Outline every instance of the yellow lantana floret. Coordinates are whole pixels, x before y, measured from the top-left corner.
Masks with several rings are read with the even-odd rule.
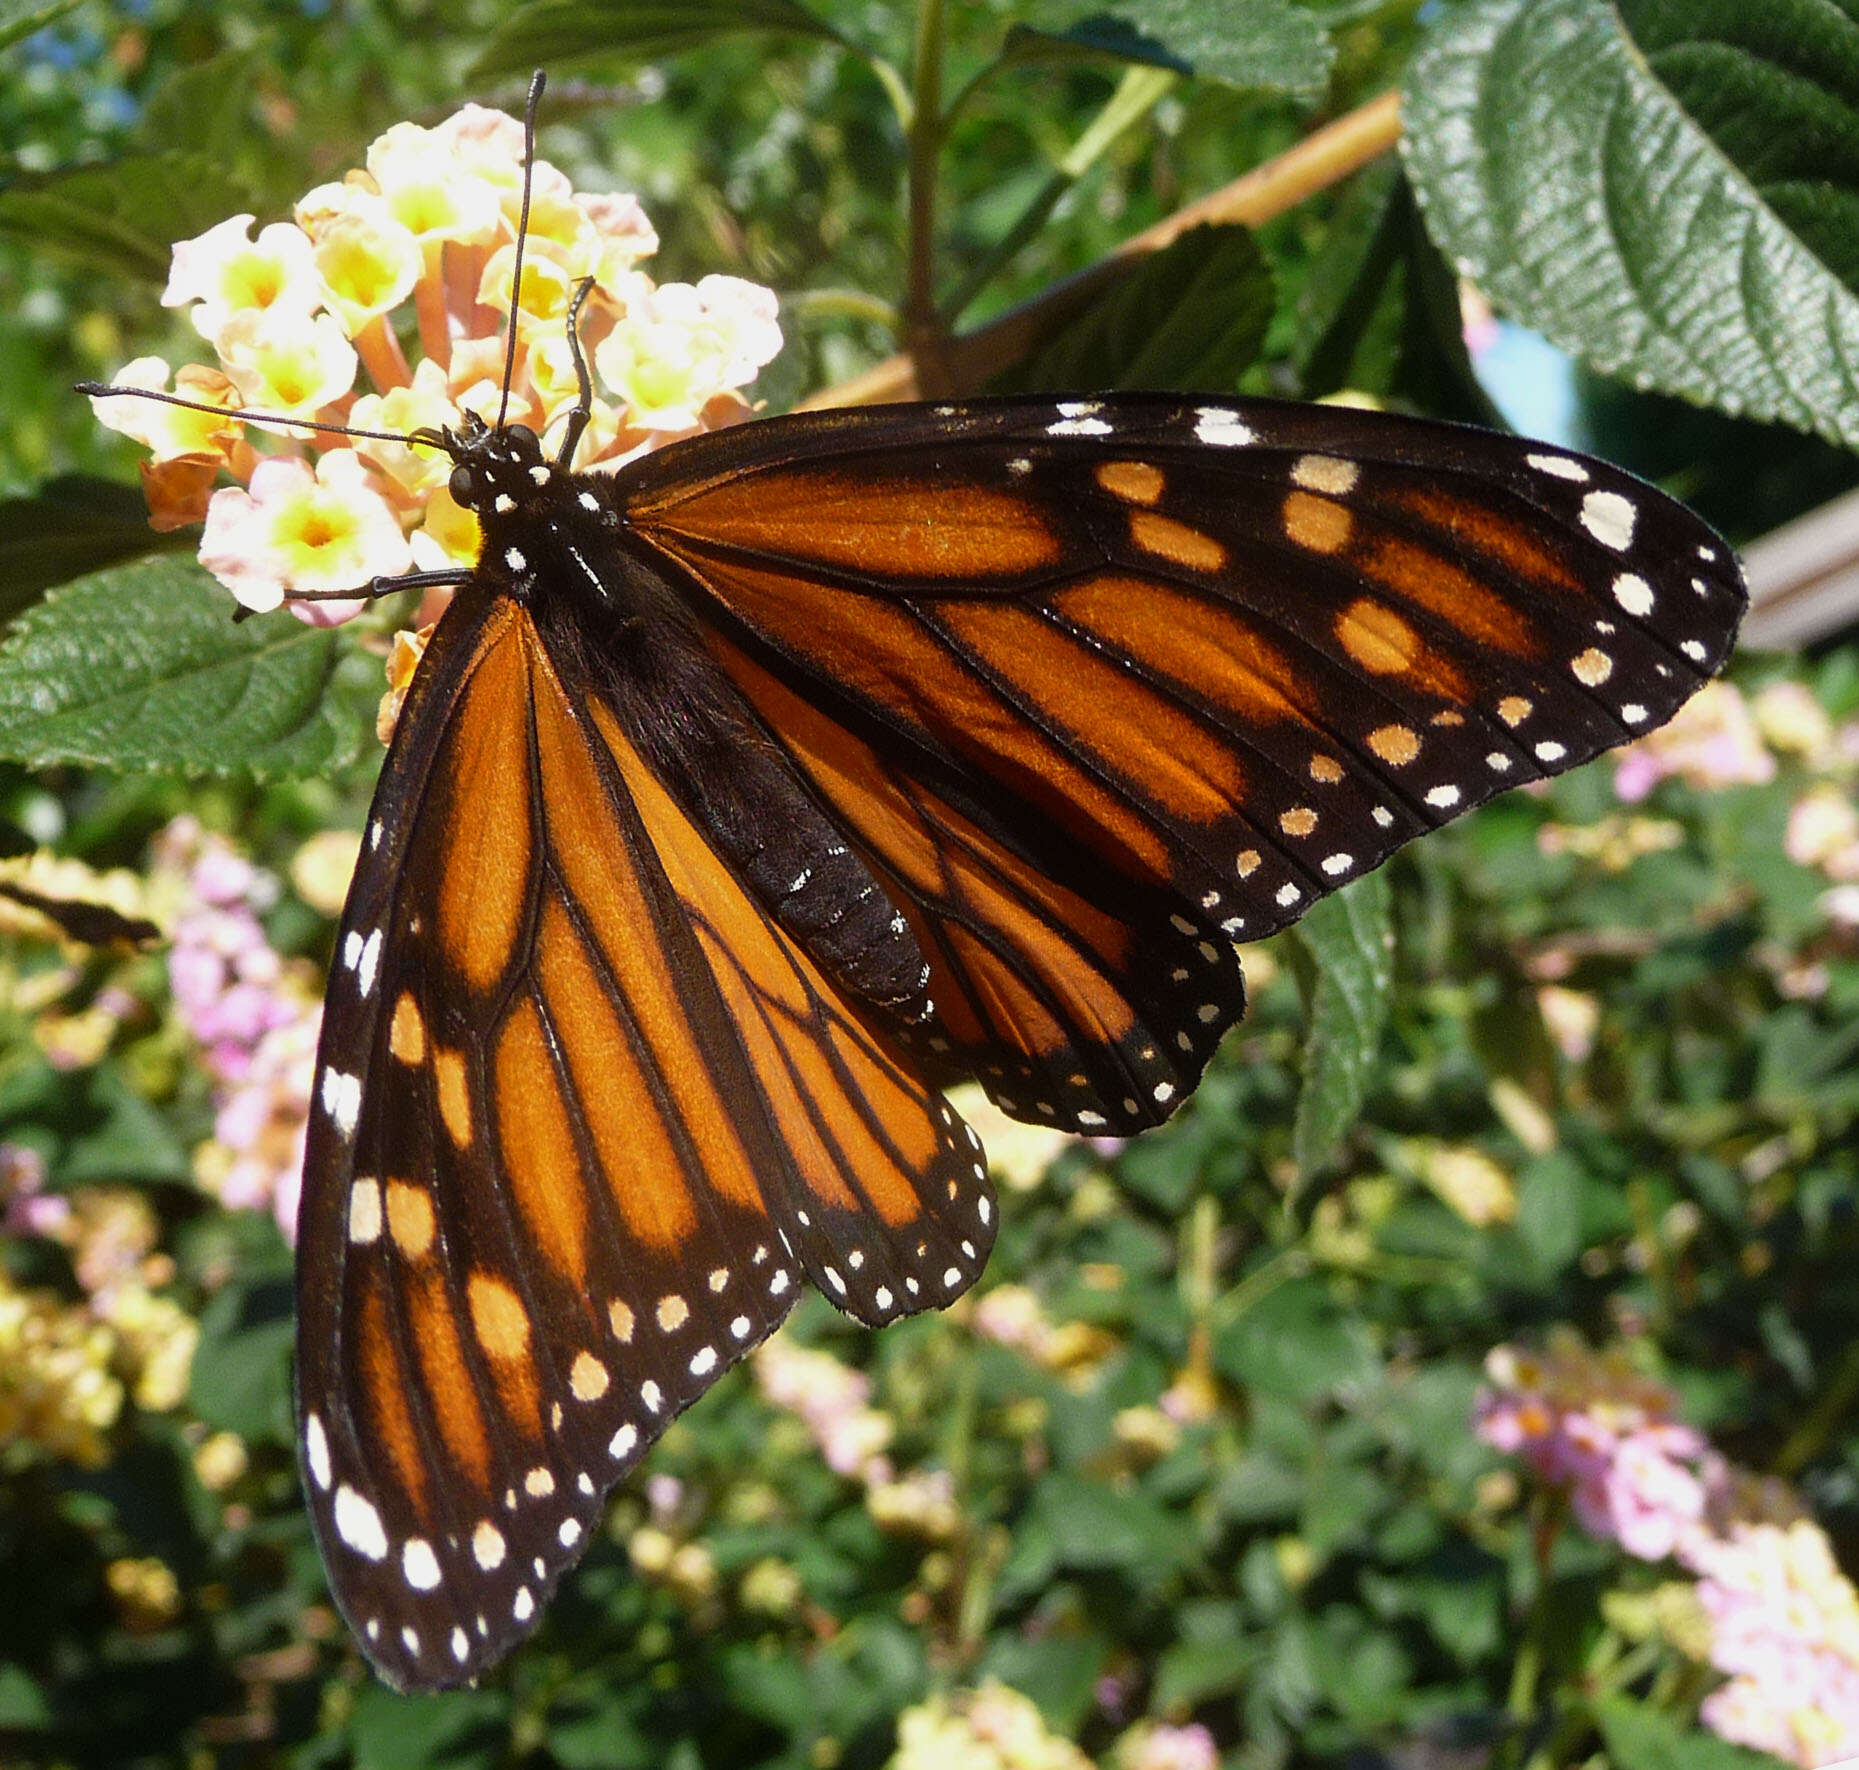
[[[193,304],[189,317],[202,336],[217,345],[221,329],[235,315],[276,310],[307,316],[316,306],[316,283],[310,269],[310,240],[300,227],[280,222],[263,227],[255,241],[248,237],[253,215],[234,215],[195,239],[174,245],[170,277],[161,299],[166,306]]]
[[[411,293],[423,270],[422,252],[414,234],[383,207],[359,206],[340,216],[321,232],[314,247],[314,261],[325,301],[338,316],[351,338],[370,322],[401,303]]]
[[[272,309],[243,311],[227,321],[216,342],[224,367],[249,408],[295,419],[314,419],[328,406],[351,391],[359,359],[336,318],[326,313],[310,316]],[[290,435],[301,434],[278,425]]]
[[[313,469],[306,461],[280,457],[259,463],[248,489],[229,487],[216,492],[209,508],[200,558],[245,606],[261,613],[282,603],[285,583],[297,591],[357,590],[374,577],[404,573],[412,568],[412,553],[395,513],[370,482],[365,467],[352,450],[334,450],[322,456]],[[345,604],[331,605],[332,618]]]

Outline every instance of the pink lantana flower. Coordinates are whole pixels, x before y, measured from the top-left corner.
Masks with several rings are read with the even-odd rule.
[[[1523,1459],[1545,1483],[1566,1491],[1582,1528],[1642,1559],[1661,1559],[1682,1551],[1700,1530],[1720,1463],[1701,1434],[1676,1419],[1676,1398],[1666,1386],[1644,1375],[1619,1351],[1594,1352],[1574,1333],[1559,1332],[1541,1354],[1499,1346],[1485,1360],[1489,1385],[1479,1396],[1477,1435],[1495,1448]]]
[[[1564,1488],[1584,1529],[1645,1561],[1675,1560],[1697,1577],[1696,1601],[1709,1625],[1708,1645],[1690,1648],[1728,1679],[1704,1700],[1699,1719],[1722,1737],[1772,1754],[1805,1770],[1826,1770],[1859,1754],[1859,1594],[1837,1565],[1827,1537],[1784,1483],[1739,1470],[1711,1448],[1701,1434],[1676,1418],[1672,1392],[1636,1371],[1620,1351],[1594,1352],[1565,1330],[1540,1354],[1499,1346],[1486,1359],[1490,1385],[1480,1397],[1476,1431],[1487,1442],[1521,1458],[1547,1483]]]
[[[1831,782],[1823,782],[1810,789],[1792,808],[1784,840],[1785,851],[1799,866],[1819,868],[1839,882],[1859,881],[1859,809],[1851,792]]]
[[[201,561],[250,609],[261,613],[281,605],[287,585],[298,591],[338,590],[362,586],[375,576],[405,573],[412,568],[413,553],[397,518],[352,449],[326,453],[314,467],[299,459],[271,458],[253,472],[250,489],[224,488],[213,495],[202,540]],[[360,603],[317,604],[319,621],[332,623],[354,613]]]
[[[1776,764],[1744,697],[1734,685],[1718,679],[1705,685],[1665,726],[1616,753],[1615,794],[1631,804],[1645,798],[1662,779],[1677,776],[1702,789],[1739,784],[1763,784],[1774,778]]]
[[[1738,1524],[1700,1558],[1699,1602],[1711,1624],[1710,1662],[1731,1677],[1702,1704],[1701,1719],[1721,1736],[1812,1770],[1852,1760],[1859,1751],[1859,1594],[1839,1569],[1824,1531],[1811,1522]]]
[[[754,1368],[760,1388],[771,1403],[798,1416],[818,1445],[829,1467],[839,1474],[869,1483],[889,1481],[894,1471],[885,1453],[894,1431],[891,1418],[869,1407],[870,1378],[819,1350],[802,1347],[778,1331],[755,1353]]]
[[[191,817],[170,824],[156,841],[157,873],[169,877],[180,902],[168,958],[169,984],[181,1026],[196,1043],[213,1088],[215,1135],[195,1151],[195,1177],[228,1208],[270,1210],[287,1239],[294,1238],[297,1201],[321,1014],[312,969],[301,961],[286,960],[271,946],[259,917],[276,899],[279,885],[221,838],[203,831]]]

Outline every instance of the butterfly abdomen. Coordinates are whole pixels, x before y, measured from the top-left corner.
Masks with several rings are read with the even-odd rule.
[[[584,565],[596,552],[595,512],[581,513],[577,502],[513,544],[520,558],[536,560],[526,598],[547,635],[551,655],[592,684],[690,817],[757,900],[832,979],[865,1003],[914,1024],[928,1013],[928,969],[910,926],[864,858],[822,809],[784,754],[766,738],[753,712],[704,647],[683,602],[651,563],[608,541],[597,573]],[[583,480],[606,492],[592,476],[565,476],[570,487]]]

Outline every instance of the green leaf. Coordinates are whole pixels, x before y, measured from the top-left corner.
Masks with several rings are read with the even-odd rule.
[[[538,0],[514,12],[495,31],[471,70],[473,78],[525,72],[579,58],[608,57],[629,62],[649,61],[713,43],[725,37],[746,32],[773,32],[838,42],[844,41],[830,23],[791,0],[580,0]]]
[[[1062,329],[1029,360],[996,381],[996,391],[1047,391],[1133,389],[1179,391],[1232,389],[1259,352],[1275,301],[1271,272],[1249,230],[1236,226],[1201,226],[1189,230],[1167,247],[1134,263],[1082,316]]]
[[[1114,1489],[1101,1480],[1065,1469],[1048,1474],[1034,1491],[1027,1513],[1015,1527],[1013,1551],[1000,1575],[996,1601],[1004,1604],[1049,1585],[1057,1569],[1070,1568],[1116,1573],[1138,1588],[1148,1589],[1191,1557],[1197,1544],[1192,1524],[1138,1491]]]
[[[1364,1101],[1386,1019],[1393,976],[1392,894],[1386,873],[1378,870],[1316,905],[1296,927],[1295,936],[1315,963],[1316,978],[1302,1068],[1303,1078],[1293,1128],[1293,1150],[1300,1176],[1307,1178],[1332,1154],[1353,1125]]]
[[[1048,1476],[1037,1491],[1036,1508],[1061,1565],[1082,1568],[1122,1569],[1141,1580],[1158,1575],[1193,1552],[1192,1528],[1137,1491],[1116,1491],[1098,1479],[1062,1471]]]
[[[21,176],[0,193],[0,237],[10,237],[33,249],[60,253],[98,271],[160,283],[169,276],[171,244],[198,234],[233,214],[253,210],[251,194],[209,157],[177,153],[132,154],[106,164]]]
[[[547,1728],[549,1756],[567,1770],[620,1770],[624,1766],[654,1764],[654,1753],[636,1718],[642,1705],[636,1692],[622,1689],[597,1688],[573,1693],[550,1712]]]
[[[1251,90],[1276,90],[1311,97],[1322,91],[1335,53],[1320,23],[1308,12],[1283,0],[1057,0],[1039,0],[1013,35],[1012,54],[1023,57],[1029,53],[1028,36],[1045,36],[1068,48],[1159,67]]]
[[[1249,1626],[1244,1606],[1235,1600],[1201,1598],[1178,1605],[1173,1616],[1178,1639],[1161,1653],[1156,1663],[1152,1712],[1192,1709],[1213,1698],[1240,1691],[1264,1651],[1264,1644]]]
[[[190,1375],[190,1407],[206,1425],[248,1439],[287,1442],[291,1436],[290,1354],[293,1336],[292,1292],[288,1279],[274,1278],[252,1283],[233,1283],[210,1300],[200,1317],[200,1336]]]
[[[75,9],[82,0],[51,0],[51,4],[39,4],[32,0],[7,0],[0,7],[0,51],[22,41]]]
[[[1412,64],[1403,100],[1405,158],[1429,225],[1449,257],[1506,311],[1601,370],[1737,414],[1787,423],[1859,447],[1859,119],[1850,96],[1859,59],[1859,22],[1819,0],[1779,0],[1751,9],[1734,0],[1700,0],[1681,9],[1647,0],[1476,0],[1444,10],[1433,36]]]
[[[112,481],[74,475],[46,482],[34,497],[0,500],[0,621],[10,620],[55,584],[150,552],[191,548],[197,539],[183,534],[161,535],[149,527],[147,507],[139,494]]]
[[[1297,301],[1291,355],[1303,395],[1314,398],[1347,386],[1379,393],[1386,378],[1385,360],[1393,355],[1389,335],[1399,323],[1386,310],[1401,303],[1400,285],[1402,182],[1397,164],[1385,158],[1370,165],[1346,185],[1323,235]]]
[[[1581,1208],[1583,1177],[1579,1163],[1559,1150],[1530,1163],[1520,1178],[1516,1230],[1542,1279],[1552,1279],[1577,1258],[1583,1248]]]
[[[1636,1770],[1779,1770],[1781,1760],[1734,1745],[1702,1730],[1683,1727],[1668,1714],[1626,1697],[1610,1697],[1594,1704],[1593,1713],[1614,1764]]]
[[[321,773],[352,761],[372,739],[372,717],[383,686],[379,663],[338,632],[307,627],[282,611],[235,625],[226,593],[190,560],[155,558],[93,574],[56,589],[18,621],[0,655],[0,755],[38,768],[62,762],[216,775],[246,772],[260,778]]]
[[[1247,1387],[1295,1401],[1317,1400],[1345,1386],[1368,1384],[1378,1373],[1379,1363],[1365,1325],[1337,1309],[1321,1282],[1301,1279],[1280,1285],[1215,1334],[1215,1361],[1223,1372]]]
[[[355,1699],[351,1727],[356,1762],[377,1770],[489,1770],[505,1758],[510,1719],[508,1698],[490,1692],[460,1691],[437,1695],[402,1696],[371,1680]]]
[[[1098,1681],[1108,1655],[1108,1643],[1096,1633],[1058,1634],[1041,1639],[1010,1633],[997,1637],[977,1668],[977,1683],[994,1677],[1035,1703],[1050,1723],[1063,1734],[1073,1734],[1089,1722]]]
[[[102,1064],[89,1074],[84,1103],[94,1117],[72,1136],[57,1167],[60,1183],[67,1187],[114,1181],[187,1183],[192,1176],[190,1159],[167,1119],[133,1090],[119,1068]]]
[[[1364,169],[1347,186],[1306,275],[1298,303],[1291,355],[1301,397],[1317,398],[1346,389],[1410,404],[1434,416],[1458,418],[1502,429],[1502,421],[1476,379],[1465,344],[1456,280],[1419,221],[1410,186],[1396,161],[1385,158]]]

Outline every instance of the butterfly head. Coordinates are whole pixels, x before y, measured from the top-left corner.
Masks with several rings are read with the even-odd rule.
[[[537,433],[524,424],[487,425],[475,414],[467,411],[463,428],[415,433],[416,439],[444,450],[455,463],[448,485],[452,497],[460,506],[481,516],[492,511],[508,511],[534,496],[537,487],[547,484],[554,471],[545,460]]]

